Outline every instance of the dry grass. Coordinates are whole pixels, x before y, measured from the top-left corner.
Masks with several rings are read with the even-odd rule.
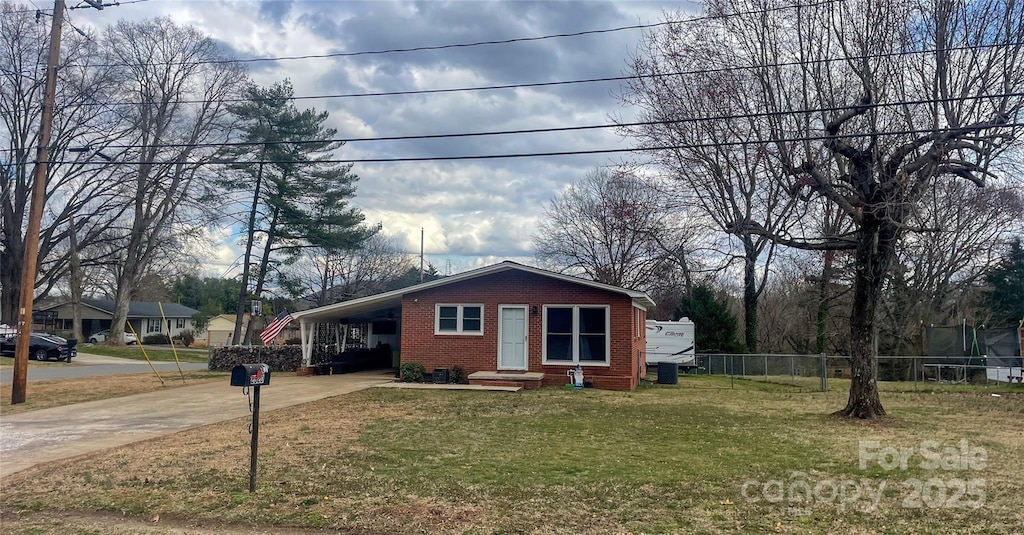
[[[72,361],[72,363],[68,363],[60,361],[47,361],[43,362],[32,360],[27,360],[28,367],[66,366],[74,366],[80,364]],[[9,369],[14,369],[14,357],[0,357],[0,370]]]
[[[155,391],[164,388],[183,386],[181,376],[164,373],[164,385],[152,373],[124,375],[89,377],[84,378],[28,382],[26,388],[26,402],[11,406],[11,384],[0,385],[0,413],[7,415],[34,410],[104,399],[108,399]],[[186,384],[191,385],[214,381],[224,381],[225,373],[185,373]]]
[[[333,529],[354,533],[707,533],[737,532],[862,533],[1016,533],[1024,523],[1022,467],[1024,456],[1024,395],[1010,394],[996,398],[987,393],[889,393],[883,399],[892,416],[877,423],[850,422],[826,416],[844,402],[845,392],[802,393],[762,384],[733,390],[715,378],[682,378],[679,387],[647,386],[633,393],[548,388],[514,394],[376,389],[264,414],[261,420],[259,490],[247,493],[248,437],[244,418],[30,470],[5,480],[1,502],[4,533],[122,533],[102,528],[104,515],[124,515],[140,527],[139,533],[240,533],[256,526],[275,532]],[[987,450],[988,466],[982,471],[933,471],[921,469],[919,456],[905,472],[858,467],[859,440],[876,440],[886,446],[917,448],[925,439],[956,447],[962,439]],[[812,482],[848,480],[888,486],[876,511],[865,512],[866,499],[843,506],[820,499],[812,503],[750,503],[741,492],[747,480],[789,482],[796,471]],[[943,507],[905,508],[909,479],[984,479],[985,503],[982,509]],[[160,531],[148,521],[159,515],[169,531]]]

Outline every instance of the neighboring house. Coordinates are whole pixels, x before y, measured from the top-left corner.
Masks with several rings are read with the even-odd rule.
[[[208,347],[220,347],[230,345],[239,345],[238,341],[233,340],[234,326],[237,315],[222,314],[210,319],[207,329],[206,339]],[[275,341],[282,343],[290,339],[299,337],[298,327],[293,323],[281,330]],[[265,322],[273,321],[273,317],[267,316],[256,320],[254,326],[253,345],[260,345],[259,336]],[[249,313],[245,313],[240,337],[243,337],[248,323],[252,320]]]
[[[655,304],[646,294],[506,261],[501,263],[398,290],[294,313],[301,330],[304,362],[310,365],[315,348],[321,350],[325,332],[349,330],[353,324],[365,326],[369,348],[381,342],[399,349],[401,363],[422,363],[430,374],[434,369],[462,366],[473,384],[521,385],[526,387],[567,384],[566,371],[581,365],[587,382],[602,388],[629,390],[636,387],[644,371],[645,325],[647,309]],[[344,341],[331,348],[341,352]]]
[[[219,347],[231,345],[237,345],[237,341],[232,340],[237,315],[229,314],[221,314],[210,319],[207,329],[206,335],[207,347]],[[250,314],[245,312],[243,319],[242,329],[243,335],[250,318]]]
[[[153,334],[168,334],[174,336],[185,330],[193,330],[192,317],[198,311],[189,307],[174,303],[140,302],[129,302],[128,321],[140,339]],[[81,309],[83,335],[87,338],[92,334],[111,327],[114,308],[114,300],[83,299]],[[71,334],[73,327],[73,304],[68,301],[36,309],[33,314],[46,312],[49,316],[54,318],[54,324],[57,334]],[[127,325],[124,330],[131,333]],[[161,305],[163,310],[163,318],[161,314]]]

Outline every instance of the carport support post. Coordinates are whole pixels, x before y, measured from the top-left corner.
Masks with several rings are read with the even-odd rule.
[[[256,484],[257,464],[259,425],[259,413],[260,393],[261,387],[258,385],[254,387],[253,402],[253,413],[251,439],[251,452],[249,482],[249,489],[250,493],[255,492]]]

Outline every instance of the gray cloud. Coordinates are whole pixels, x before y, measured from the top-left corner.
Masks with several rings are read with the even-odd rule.
[[[244,58],[374,50],[494,40],[618,27],[661,20],[661,10],[693,9],[690,2],[434,2],[320,2],[298,1],[250,2],[193,1],[131,4],[99,13],[75,11],[76,22],[101,27],[119,17],[138,19],[162,15],[200,28]],[[409,252],[418,252],[420,227],[426,228],[428,254],[440,269],[451,263],[456,271],[509,257],[523,262],[533,254],[529,245],[544,204],[558,191],[593,168],[625,157],[616,155],[582,155],[578,156],[443,162],[357,164],[353,170],[361,177],[354,205],[366,211],[368,221],[382,221],[386,232],[401,237]],[[289,77],[298,95],[410,90],[567,80],[621,75],[642,34],[638,30],[510,44],[352,57],[248,64],[256,83],[267,84]],[[609,115],[633,116],[613,96],[621,88],[613,82],[537,88],[424,95],[301,101],[297,104],[331,111],[331,123],[343,137],[389,136],[539,128],[609,122]],[[629,147],[612,129],[547,134],[350,143],[336,155],[343,158],[434,157],[455,155],[546,152]]]

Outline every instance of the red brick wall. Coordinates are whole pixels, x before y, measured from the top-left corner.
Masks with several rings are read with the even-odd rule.
[[[610,306],[610,366],[584,366],[585,379],[600,388],[627,390],[637,387],[638,359],[645,344],[645,330],[637,337],[632,301],[628,296],[520,271],[505,271],[403,296],[401,330],[401,361],[422,363],[429,372],[435,368],[450,368],[459,364],[468,374],[478,371],[496,371],[498,355],[498,304],[537,306],[537,314],[528,314],[528,370],[545,373],[545,385],[562,385],[567,383],[566,370],[573,368],[567,365],[542,366],[543,320],[543,305],[548,304],[598,304]],[[434,335],[436,303],[463,304],[484,304],[483,336]]]

